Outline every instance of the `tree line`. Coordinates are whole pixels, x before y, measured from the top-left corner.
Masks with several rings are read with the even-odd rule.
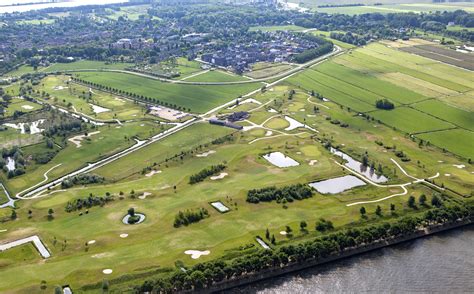
[[[270,187],[266,187],[261,189],[253,189],[248,191],[247,196],[247,202],[252,203],[266,202],[270,202],[276,200],[277,203],[284,202],[292,202],[295,200],[301,200],[312,197],[313,193],[312,188],[307,185],[301,184],[295,184],[278,188],[274,186]]]
[[[114,200],[114,197],[108,193],[104,196],[95,196],[91,194],[86,198],[79,198],[72,201],[67,202],[65,209],[65,211],[69,213],[74,211],[81,210],[84,208],[90,208],[94,206],[103,206],[109,202]]]
[[[217,164],[219,165],[213,165],[208,168],[206,168],[202,170],[196,174],[190,176],[189,184],[195,184],[202,181],[208,177],[216,174],[222,171],[226,168],[226,165],[222,164]]]
[[[209,213],[205,208],[201,208],[197,210],[192,211],[194,210],[179,211],[178,213],[175,217],[174,226],[176,228],[189,225],[189,224],[198,222],[203,219],[209,217]]]

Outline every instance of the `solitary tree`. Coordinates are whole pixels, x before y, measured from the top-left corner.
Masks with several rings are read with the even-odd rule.
[[[426,204],[426,202],[427,198],[425,194],[421,194],[423,195],[420,195],[419,199],[419,203],[421,206],[425,206]]]
[[[270,238],[270,233],[267,227],[265,236],[268,241]]]
[[[103,293],[108,293],[109,289],[109,284],[108,280],[103,280],[102,285],[102,289]]]
[[[131,208],[129,208],[128,210],[128,214],[131,218],[132,217],[135,215],[135,211],[133,207]]]
[[[395,211],[395,204],[391,203],[393,204],[390,204],[390,209],[392,213]]]
[[[433,196],[431,200],[431,204],[434,206],[439,208],[442,204],[441,200],[436,194],[434,195]]]
[[[50,220],[54,219],[54,211],[51,207],[48,211],[48,219]]]
[[[365,207],[361,207],[360,209],[360,213],[362,217],[365,217],[366,213],[366,211]]]
[[[375,215],[381,216],[382,214],[382,210],[380,206],[378,204],[375,212],[377,214]]]
[[[275,237],[273,234],[271,237],[271,242],[274,246],[276,243]]]
[[[11,219],[14,220],[17,218],[17,214],[15,210],[12,210],[11,215]]]
[[[301,231],[305,232],[307,227],[307,223],[305,221],[301,221],[300,223],[300,227]]]
[[[287,226],[286,225],[286,230],[287,234],[291,234],[292,232],[292,231],[291,227]]]
[[[414,196],[410,196],[408,200],[408,206],[411,208],[415,208],[416,206],[415,202],[415,198]]]

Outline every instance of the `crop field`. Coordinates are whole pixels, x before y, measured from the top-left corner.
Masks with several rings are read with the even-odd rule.
[[[451,66],[438,61],[400,51],[393,45],[401,43],[390,42],[390,48],[382,44],[372,44],[352,51],[290,78],[288,82],[293,85],[300,87],[305,91],[313,90],[328,99],[358,112],[365,112],[371,117],[405,133],[423,133],[442,130],[458,128],[472,131],[473,126],[472,113],[474,106],[472,95],[474,88],[472,81],[472,75],[469,71]],[[382,110],[375,110],[375,101],[382,98],[387,98],[395,104],[395,110],[390,111]],[[468,154],[460,148],[448,148],[448,143],[442,140],[434,140],[430,142],[441,148],[445,148],[461,156]],[[421,44],[426,43],[414,38],[409,44],[405,41],[401,44],[403,48],[410,48],[411,44]],[[440,135],[434,135],[437,139]]]
[[[37,90],[42,91],[49,94],[49,97],[40,97],[47,103],[81,113],[99,120],[111,120],[113,119],[126,120],[149,117],[152,117],[146,114],[146,110],[144,106],[140,106],[125,98],[115,95],[97,90],[93,90],[89,94],[89,88],[84,86],[69,82],[70,76],[49,76],[43,80],[42,84],[36,87]],[[93,110],[97,106],[102,108],[99,110]]]
[[[446,49],[440,46],[428,45],[419,45],[417,46],[413,46],[401,48],[400,50],[414,54],[440,61],[449,64],[470,70],[474,70],[474,55],[455,51],[450,49]]]
[[[82,72],[77,74],[79,78],[125,91],[133,92],[137,94],[155,98],[165,102],[188,108],[195,112],[204,112],[213,108],[221,104],[236,98],[240,95],[246,94],[261,87],[261,83],[254,83],[234,85],[212,85],[204,87],[197,85],[187,85],[166,83],[151,79],[122,73],[117,73],[105,72],[101,73],[95,72]]]
[[[256,79],[269,77],[289,70],[293,67],[291,65],[281,64],[273,64],[265,63],[253,68],[252,71],[246,72],[245,75],[251,78],[252,78]]]

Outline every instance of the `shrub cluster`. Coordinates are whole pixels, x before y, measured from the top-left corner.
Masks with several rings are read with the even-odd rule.
[[[189,184],[194,184],[202,181],[206,178],[210,176],[214,175],[220,172],[226,168],[227,167],[223,164],[217,164],[219,165],[214,165],[208,168],[202,170],[196,174],[195,175],[191,175],[189,182]]]
[[[95,174],[82,174],[71,177],[70,177],[61,182],[61,188],[66,189],[71,187],[75,185],[80,185],[93,184],[100,183],[104,182],[105,178]]]
[[[187,210],[183,212],[181,211],[175,216],[174,227],[178,228],[184,225],[185,226],[189,225],[189,224],[198,222],[203,219],[209,217],[209,214],[207,210],[203,208],[199,208],[201,209],[195,210],[197,211]]]
[[[260,189],[255,189],[248,191],[247,202],[253,203],[266,202],[270,202],[275,200],[279,203],[282,201],[286,201],[291,202],[294,200],[301,200],[312,197],[313,193],[312,188],[306,185],[302,184],[297,184],[278,188],[273,186]]]
[[[107,203],[114,200],[114,197],[110,195],[102,196],[97,196],[89,195],[89,197],[85,198],[81,198],[68,202],[66,205],[65,211],[67,212],[71,212],[85,208],[90,208],[94,206],[103,206]]]
[[[387,110],[391,110],[395,108],[395,105],[387,99],[381,99],[376,101],[376,107],[379,109]]]

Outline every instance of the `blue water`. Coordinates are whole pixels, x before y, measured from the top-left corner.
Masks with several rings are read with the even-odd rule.
[[[229,291],[233,293],[260,293],[264,294],[277,293],[376,293],[474,293],[474,225],[467,227],[408,242],[314,268],[308,270],[286,275]]]

